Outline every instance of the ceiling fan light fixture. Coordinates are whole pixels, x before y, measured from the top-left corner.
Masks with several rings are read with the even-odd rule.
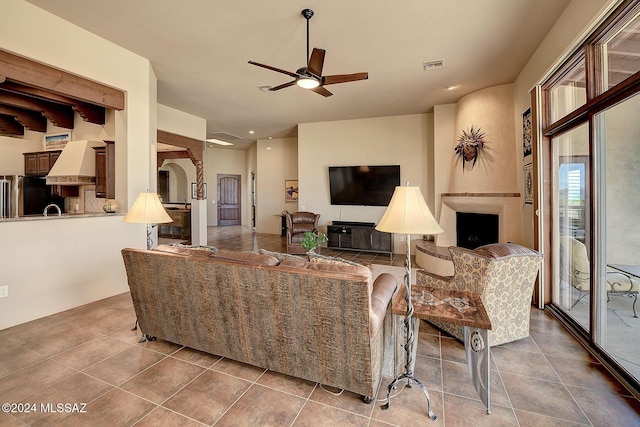
[[[301,87],[307,89],[312,89],[317,87],[321,84],[320,83],[319,81],[310,77],[301,77],[296,80],[296,84]]]

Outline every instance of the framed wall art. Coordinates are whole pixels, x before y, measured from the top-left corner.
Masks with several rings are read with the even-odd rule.
[[[71,140],[71,131],[65,132],[52,134],[48,134],[44,136],[44,150],[60,150],[65,147],[67,143]]]
[[[197,184],[195,183],[191,183],[191,198],[193,199],[197,199]],[[204,183],[203,186],[203,198],[206,199],[207,197],[207,183]]]
[[[285,180],[285,202],[293,202],[298,201],[298,180]]]
[[[531,107],[523,113],[523,156],[525,157],[532,154],[532,130]]]
[[[524,175],[523,179],[524,185],[524,190],[525,204],[533,204],[534,199],[533,180],[533,172],[532,163],[527,163],[529,164],[524,165]]]

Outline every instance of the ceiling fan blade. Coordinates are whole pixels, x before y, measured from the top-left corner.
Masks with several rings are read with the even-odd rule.
[[[296,82],[295,80],[293,81],[282,84],[278,86],[272,87],[274,88],[269,89],[269,91],[275,91],[289,87],[295,84]]]
[[[327,85],[348,82],[368,79],[368,72],[363,72],[361,73],[347,74],[341,75],[337,75],[327,76],[323,77],[323,85]]]
[[[293,73],[288,71],[273,67],[263,64],[252,61],[248,61],[249,64],[258,66],[267,69],[284,74],[288,75],[294,78],[300,77],[295,73]]]
[[[311,55],[307,69],[310,72],[319,77],[322,73],[323,65],[326,51],[324,49],[314,48]]]
[[[332,96],[333,94],[322,86],[318,86],[318,87],[310,89],[309,90],[322,95],[326,97]]]

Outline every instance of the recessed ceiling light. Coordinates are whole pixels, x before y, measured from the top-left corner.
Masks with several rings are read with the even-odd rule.
[[[250,134],[254,134],[255,133],[254,130],[250,130],[249,133]]]
[[[210,138],[205,141],[219,145],[226,146],[230,146],[235,144],[228,142],[216,139]]]
[[[450,85],[445,87],[446,90],[453,90],[458,88],[460,86],[458,85]]]

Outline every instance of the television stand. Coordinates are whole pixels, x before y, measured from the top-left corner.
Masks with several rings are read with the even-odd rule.
[[[328,241],[327,246],[328,248],[340,250],[365,252],[388,253],[391,261],[393,257],[393,251],[392,234],[375,230],[375,223],[365,222],[337,221],[333,221],[332,224],[327,226]]]

